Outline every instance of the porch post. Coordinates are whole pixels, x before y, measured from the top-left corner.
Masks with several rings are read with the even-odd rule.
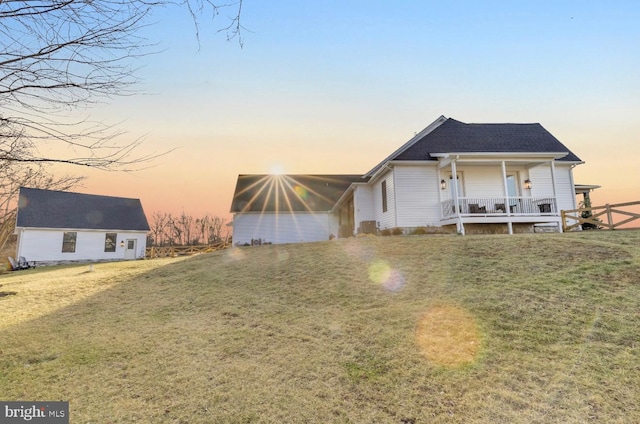
[[[347,213],[352,219],[353,225],[352,236],[357,236],[358,232],[358,228],[357,228],[356,224],[358,221],[358,209],[356,206],[356,198],[355,194],[358,187],[354,187],[352,193],[352,201],[351,205],[353,210],[348,210]]]
[[[511,236],[513,233],[513,228],[512,223],[510,218],[511,214],[511,209],[508,196],[507,174],[506,169],[506,164],[504,160],[501,163],[502,174],[503,184],[503,190],[505,197],[505,212],[508,217],[507,224],[508,228],[508,232]]]
[[[552,159],[550,162],[551,175],[553,192],[554,202],[556,213],[559,213],[559,208],[558,201],[556,184],[555,165],[555,159]],[[563,232],[562,228],[564,224],[564,222],[562,222],[562,217],[559,223],[559,232],[561,233]]]
[[[452,175],[452,179],[454,198],[454,206],[456,215],[458,219],[457,230],[463,235],[465,234],[464,227],[460,211],[460,207],[458,187],[457,170],[456,163],[455,159],[452,159],[451,164]]]
[[[556,205],[556,212],[558,212],[557,197],[556,181],[555,170],[555,161],[553,158],[550,162],[551,175],[553,192],[555,207]]]

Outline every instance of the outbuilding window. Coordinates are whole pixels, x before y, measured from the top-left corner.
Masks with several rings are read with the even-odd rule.
[[[106,233],[105,242],[105,246],[104,251],[107,252],[115,252],[116,250],[116,245],[117,233]]]
[[[76,248],[76,241],[77,233],[75,232],[64,232],[63,235],[62,252],[65,253],[74,253]]]

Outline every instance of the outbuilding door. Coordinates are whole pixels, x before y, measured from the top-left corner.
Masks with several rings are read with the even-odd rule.
[[[124,259],[136,259],[136,250],[137,240],[135,239],[127,239],[126,242],[125,254]]]

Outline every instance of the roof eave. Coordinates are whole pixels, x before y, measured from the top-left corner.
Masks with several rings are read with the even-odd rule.
[[[553,159],[559,159],[567,156],[570,152],[567,151],[563,152],[452,152],[434,153],[430,153],[430,156],[440,159],[447,158],[454,156],[459,157],[463,156],[482,157],[507,157],[511,158],[516,157],[524,157],[528,158],[533,157],[537,157]]]
[[[409,148],[425,136],[437,128],[441,125],[448,119],[443,115],[442,115],[434,121],[399,148],[371,169],[364,177],[371,177],[377,173],[380,168],[384,167],[385,164],[390,161]]]
[[[25,226],[16,225],[15,228],[16,231],[20,229],[23,230],[33,230],[56,231],[83,231],[106,232],[149,232],[151,228],[143,229],[133,229],[111,228],[90,228],[68,227],[47,227]]]
[[[366,186],[368,183],[368,181],[365,181],[361,182],[355,182],[350,185],[336,202],[329,212],[333,213],[340,207],[342,203],[344,203],[349,196],[350,193],[354,191],[357,186]]]

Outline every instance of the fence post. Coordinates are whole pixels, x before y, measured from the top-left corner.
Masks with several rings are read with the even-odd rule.
[[[606,207],[607,215],[609,230],[613,230],[614,228],[610,204],[606,204],[605,207]]]

